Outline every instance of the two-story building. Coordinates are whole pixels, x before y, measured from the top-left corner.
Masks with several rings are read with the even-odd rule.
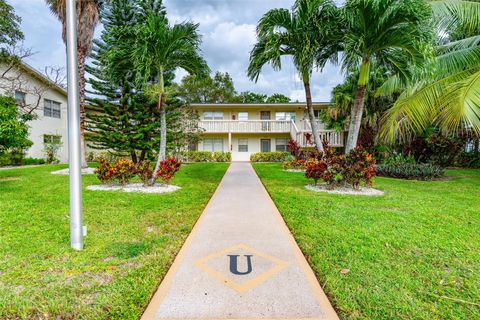
[[[249,161],[251,154],[258,152],[287,151],[287,144],[290,139],[294,139],[302,146],[309,146],[308,133],[312,133],[305,103],[254,103],[250,104],[240,103],[196,103],[191,105],[200,115],[200,126],[203,130],[202,139],[196,147],[198,151],[231,152],[233,161]],[[321,139],[326,139],[332,146],[343,147],[345,133],[332,130],[327,130],[324,123],[318,120],[320,135]],[[317,119],[319,110],[327,108],[329,103],[313,103]]]
[[[67,121],[67,94],[66,90],[26,63],[22,63],[11,65],[4,63],[0,63],[0,94],[14,96],[19,107],[29,111],[34,115],[34,120],[28,122],[29,130],[29,139],[34,143],[26,152],[26,157],[41,158],[45,158],[44,148],[46,143],[60,143],[61,145],[57,155],[60,162],[68,162],[68,144]]]

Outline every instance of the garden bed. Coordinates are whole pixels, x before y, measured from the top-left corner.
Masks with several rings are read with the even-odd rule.
[[[87,190],[96,191],[119,191],[131,193],[131,192],[150,193],[169,193],[174,192],[182,188],[181,187],[173,185],[160,184],[156,184],[153,186],[145,186],[141,183],[135,183],[131,184],[128,184],[124,186],[120,185],[103,184],[97,185],[92,185],[87,187]]]
[[[341,187],[337,187],[333,189],[329,189],[326,184],[320,184],[318,185],[306,185],[305,188],[312,191],[317,192],[324,192],[334,194],[354,195],[373,196],[380,196],[385,195],[383,191],[377,189],[365,187],[360,187],[357,189],[352,188],[343,186]]]
[[[52,171],[51,174],[60,175],[69,175],[69,168],[65,168],[67,169],[55,170],[57,171]],[[87,168],[82,168],[81,171],[82,175],[87,174],[95,174],[95,168],[90,168],[91,167]]]

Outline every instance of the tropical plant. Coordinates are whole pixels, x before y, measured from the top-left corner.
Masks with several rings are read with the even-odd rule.
[[[21,18],[15,14],[13,7],[4,0],[0,0],[0,46],[3,45],[11,46],[19,41],[24,39],[24,35],[20,29]]]
[[[444,135],[468,132],[480,136],[480,3],[471,1],[440,0],[431,2],[434,16],[438,22],[438,31],[442,36],[436,49],[437,56],[430,65],[427,73],[420,74],[417,79],[405,85],[399,84],[393,78],[378,94],[383,94],[395,91],[401,92],[400,97],[384,117],[380,138],[390,142],[401,140],[409,140],[416,135],[421,134],[432,125],[438,128]]]
[[[342,65],[343,71],[359,70],[356,93],[351,110],[349,130],[346,148],[346,154],[356,147],[365,104],[365,98],[372,65],[381,65],[387,67],[391,73],[397,75],[398,81],[405,82],[412,77],[414,67],[419,67],[425,62],[429,52],[428,45],[432,37],[432,33],[429,24],[431,16],[431,11],[427,3],[423,0],[407,0],[403,1],[391,0],[348,0],[343,10],[345,22],[345,32]]]
[[[33,144],[28,138],[28,127],[25,122],[21,117],[14,98],[4,96],[0,96],[0,155],[10,149],[17,149],[22,150],[29,147]]]
[[[167,185],[174,176],[176,172],[180,170],[181,164],[180,160],[179,162],[175,157],[173,157],[168,159],[160,161],[159,169],[156,174],[157,174],[157,177],[161,179]]]
[[[320,138],[318,127],[313,108],[310,81],[314,67],[321,69],[329,59],[335,59],[339,48],[337,39],[340,28],[338,10],[331,0],[297,0],[291,11],[287,9],[273,9],[264,14],[257,27],[257,42],[251,52],[250,57],[250,64],[248,68],[248,76],[253,80],[257,81],[264,65],[269,64],[276,70],[281,70],[281,56],[291,56],[295,67],[304,86],[308,113],[316,146],[319,151],[323,148]]]
[[[166,100],[165,79],[165,75],[169,72],[178,68],[183,69],[191,74],[208,74],[209,69],[205,61],[199,54],[199,46],[201,42],[201,38],[197,30],[199,25],[188,22],[177,24],[170,26],[162,9],[161,11],[148,11],[143,23],[139,26],[136,32],[137,41],[132,51],[132,57],[137,73],[137,81],[145,86],[146,90],[149,94],[157,103],[157,107],[160,113],[160,144],[157,161],[151,183],[154,184],[157,177],[160,164],[166,157],[167,132],[165,104]]]
[[[76,1],[77,29],[77,47],[78,65],[80,108],[80,123],[81,145],[81,157],[82,167],[87,167],[86,156],[86,148],[84,132],[85,130],[85,95],[86,91],[85,80],[85,62],[92,49],[92,44],[95,28],[99,21],[100,9],[102,1],[100,0],[84,0],[80,1]],[[46,2],[53,14],[55,14],[61,22],[63,27],[63,31],[62,36],[65,43],[66,41],[66,0],[46,0]]]

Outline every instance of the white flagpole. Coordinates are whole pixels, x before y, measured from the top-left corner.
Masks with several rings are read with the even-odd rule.
[[[81,162],[80,129],[80,112],[77,52],[77,33],[76,0],[66,0],[66,28],[67,66],[68,106],[68,137],[69,159],[69,177],[70,199],[70,237],[71,247],[76,250],[83,250],[82,191]]]

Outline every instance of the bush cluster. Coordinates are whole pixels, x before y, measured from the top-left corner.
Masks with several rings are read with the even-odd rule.
[[[98,179],[103,183],[111,183],[116,182],[126,186],[135,176],[138,176],[145,186],[151,185],[152,178],[154,173],[151,167],[150,161],[141,161],[135,164],[135,163],[128,159],[120,159],[115,162],[111,162],[100,157],[98,166],[95,170]],[[169,183],[181,166],[181,162],[173,157],[160,162],[159,168],[157,174],[157,178],[161,179],[163,183]]]
[[[291,154],[288,152],[261,152],[257,153],[253,153],[250,157],[250,161],[253,162],[283,162],[288,160],[292,158]]]
[[[305,175],[308,178],[313,179],[316,185],[319,180],[323,180],[329,188],[333,188],[339,186],[349,185],[357,190],[363,184],[368,186],[372,186],[372,181],[376,174],[374,168],[376,162],[372,155],[359,146],[346,155],[337,153],[325,143],[323,154],[318,152],[316,156],[310,158],[305,165],[306,170]]]
[[[176,152],[176,157],[183,162],[231,162],[231,152],[220,152],[198,151],[182,151],[177,153]]]
[[[288,161],[284,161],[282,165],[285,170],[293,169],[296,170],[305,170],[306,160],[300,159],[293,159],[295,160]]]
[[[394,163],[390,164],[386,164],[378,165],[376,169],[377,176],[381,176],[406,179],[431,180],[444,176],[444,169],[440,166],[427,163]]]

